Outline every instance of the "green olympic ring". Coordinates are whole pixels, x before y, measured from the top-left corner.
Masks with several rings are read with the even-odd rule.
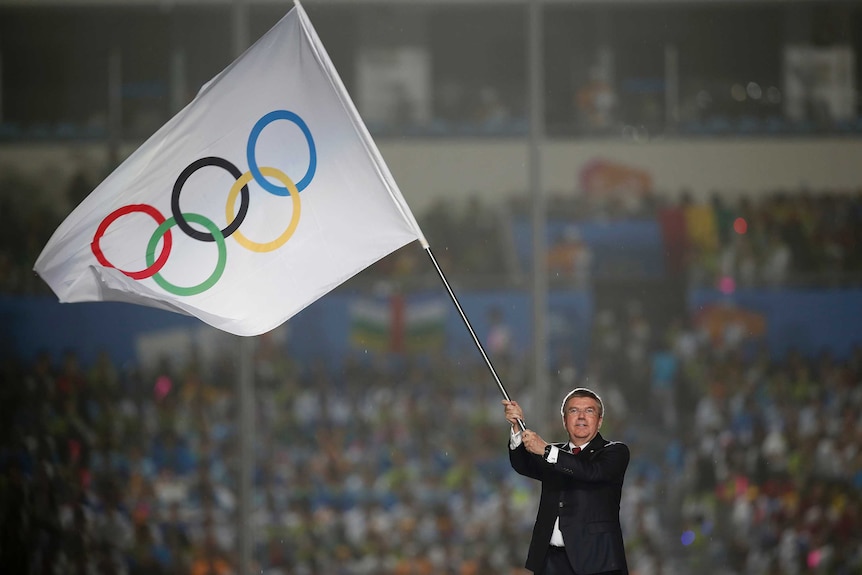
[[[218,261],[215,269],[208,279],[195,286],[187,287],[175,286],[163,278],[160,273],[155,273],[152,277],[165,291],[180,296],[189,296],[201,293],[212,287],[220,278],[224,271],[227,257],[227,253],[224,236],[218,226],[211,220],[202,215],[194,213],[184,213],[186,221],[202,225],[213,235],[218,249]],[[151,237],[147,246],[146,255],[147,266],[152,266],[155,261],[155,253],[160,239],[170,228],[177,224],[175,218],[171,216],[158,226]]]

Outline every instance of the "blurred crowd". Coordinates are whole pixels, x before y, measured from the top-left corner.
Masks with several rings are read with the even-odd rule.
[[[621,509],[632,574],[862,574],[862,349],[848,358],[769,357],[756,340],[714,341],[688,317],[660,330],[633,306],[621,314],[601,309],[596,320],[588,365],[578,366],[562,355],[551,376],[553,398],[582,383],[603,394],[607,411],[602,434],[629,443],[633,452]],[[522,566],[539,487],[510,470],[499,393],[476,355],[403,356],[356,354],[337,364],[292,358],[276,340],[261,336],[255,347],[255,461],[251,527],[255,572],[270,575],[450,574],[455,575],[524,574]],[[208,365],[193,359],[179,366],[166,361],[151,369],[115,366],[108,356],[84,367],[71,351],[61,359],[44,355],[31,364],[6,362],[0,407],[2,426],[0,449],[0,566],[20,574],[229,574],[237,572],[238,443],[236,365],[228,353]],[[561,432],[552,413],[538,414],[524,356],[502,352],[498,370],[537,428],[556,439]]]
[[[698,285],[720,285],[721,280],[733,280],[739,287],[797,285],[822,287],[849,284],[858,285],[862,277],[862,255],[857,247],[862,244],[862,192],[851,195],[802,191],[794,194],[777,192],[754,198],[743,196],[733,203],[725,202],[720,195],[714,194],[708,203],[697,204],[684,194],[679,206],[660,208],[659,214],[664,230],[673,230],[677,220],[687,230],[682,265],[688,272],[691,283]]]
[[[862,364],[862,348],[842,360],[825,353],[818,357],[805,357],[793,351],[783,358],[770,357],[762,340],[730,337],[718,339],[694,318],[682,318],[659,332],[635,308],[618,318],[607,310],[600,312],[593,337],[591,381],[597,389],[614,390],[618,381],[628,407],[623,410],[630,425],[637,429],[642,451],[629,474],[622,507],[631,562],[639,574],[695,573],[738,574],[862,573]]]
[[[655,221],[660,228],[666,275],[684,278],[691,287],[814,287],[858,285],[862,282],[862,253],[857,247],[862,244],[862,191],[839,193],[826,190],[813,191],[802,189],[752,193],[713,193],[707,200],[695,200],[690,192],[683,190],[676,199],[648,192],[633,194],[582,195],[558,194],[548,199],[549,220],[568,223],[568,230],[576,231],[578,223],[592,222]],[[570,257],[569,276],[575,276],[582,267],[578,262],[591,262],[590,246],[582,241],[565,238]],[[512,202],[511,212],[522,219],[529,217],[530,208],[525,199]],[[563,268],[551,261],[551,267],[559,270]],[[558,251],[562,246],[549,246]]]
[[[274,574],[498,573],[520,563],[518,539],[523,534],[531,493],[509,472],[495,389],[478,383],[476,369],[462,370],[453,362],[420,363],[383,360],[372,365],[349,360],[337,371],[324,364],[303,365],[261,338],[256,359],[255,464],[251,531],[254,537],[255,572]],[[32,365],[6,364],[2,394],[3,439],[0,448],[0,564],[16,573],[207,574],[237,572],[238,438],[235,371],[230,360],[218,365],[163,365],[147,373],[117,369],[106,356],[90,367],[81,366],[73,351],[60,362],[44,354]]]
[[[862,574],[862,349],[846,357],[770,356],[761,341],[735,337],[717,340],[694,316],[655,325],[639,304],[596,311],[587,362],[576,366],[569,350],[555,350],[550,395],[561,397],[576,384],[590,386],[605,398],[604,436],[628,442],[633,454],[624,491],[622,516],[632,575]],[[538,494],[536,485],[510,470],[499,393],[476,354],[380,355],[361,353],[332,363],[291,356],[274,338],[255,339],[255,461],[250,535],[254,542],[252,572],[268,575],[520,575]],[[0,571],[24,574],[227,575],[238,572],[239,448],[237,362],[228,354],[176,364],[167,360],[155,367],[119,366],[108,356],[83,366],[72,349],[63,358],[43,354],[31,363],[13,359],[4,362],[0,407]],[[684,193],[678,201],[595,203],[553,198],[548,213],[573,221],[654,218],[662,225],[668,272],[699,286],[847,285],[862,273],[862,195],[798,192],[696,202]],[[455,279],[511,273],[506,222],[527,212],[515,203],[503,213],[472,198],[456,210],[436,204],[418,218],[444,269]],[[60,219],[55,210],[4,196],[0,210],[7,222],[0,245],[0,293],[48,293],[31,266]],[[529,421],[543,422],[528,369],[529,356],[494,345],[495,364],[511,394],[525,406]],[[401,250],[366,273],[411,282],[429,272],[419,253]],[[71,206],[90,190],[83,180],[69,190]],[[546,429],[549,439],[560,432],[551,409]]]

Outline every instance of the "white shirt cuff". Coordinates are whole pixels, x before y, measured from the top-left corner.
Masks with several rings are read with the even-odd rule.
[[[549,453],[546,459],[547,462],[552,464],[557,462],[558,456],[560,449],[556,446],[552,445],[550,449]]]
[[[511,431],[509,444],[510,450],[516,449],[522,442],[522,436],[520,431],[509,430]]]

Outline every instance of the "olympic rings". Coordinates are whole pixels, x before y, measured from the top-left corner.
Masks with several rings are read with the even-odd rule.
[[[267,243],[257,243],[246,238],[240,231],[236,231],[233,237],[241,245],[251,251],[260,252],[272,251],[280,247],[289,240],[298,225],[301,209],[299,193],[296,185],[280,170],[270,167],[264,167],[260,169],[264,176],[271,176],[281,181],[289,189],[292,200],[292,216],[287,228],[277,239]],[[254,177],[250,171],[242,175],[233,186],[230,191],[226,206],[226,216],[228,220],[234,219],[233,206],[240,187],[245,190],[245,184]]]
[[[188,287],[175,286],[166,280],[158,273],[153,275],[153,279],[166,291],[175,295],[188,296],[200,293],[212,287],[220,278],[225,268],[227,253],[224,237],[216,224],[200,214],[188,213],[186,219],[204,226],[212,233],[218,249],[218,260],[214,271],[208,278],[196,286]],[[177,224],[174,217],[170,217],[155,230],[148,244],[146,254],[146,260],[149,266],[153,264],[155,249],[162,236],[167,233],[172,226]]]
[[[315,145],[310,130],[302,119],[294,113],[286,110],[276,110],[269,113],[260,118],[251,131],[247,146],[247,159],[250,171],[259,185],[274,195],[283,196],[289,195],[290,191],[286,188],[273,185],[260,172],[255,157],[255,151],[257,140],[264,127],[275,120],[282,119],[294,122],[304,134],[309,147],[309,166],[304,176],[296,185],[297,190],[301,192],[310,182],[316,171],[317,158]]]
[[[148,214],[160,224],[165,222],[165,217],[153,207],[145,204],[133,204],[116,209],[104,219],[98,228],[91,243],[91,248],[99,263],[106,267],[117,268],[107,260],[100,247],[100,241],[109,226],[121,216],[136,212],[142,212]],[[172,244],[172,237],[169,230],[164,236],[164,243],[159,258],[149,263],[147,268],[137,272],[119,271],[131,278],[138,280],[150,277],[159,271],[165,264],[170,253]]]
[[[174,184],[171,195],[171,217],[167,218],[154,206],[146,204],[132,204],[116,209],[103,219],[92,238],[91,249],[100,265],[117,269],[107,258],[101,249],[101,242],[111,224],[124,215],[141,212],[153,218],[158,225],[148,242],[145,253],[146,268],[139,271],[118,270],[132,279],[141,280],[152,277],[156,284],[169,293],[180,296],[192,296],[208,290],[220,280],[226,268],[227,260],[226,238],[232,236],[243,248],[259,253],[274,251],[290,240],[298,226],[301,213],[300,193],[309,185],[316,172],[317,154],[314,139],[308,127],[299,115],[287,110],[275,110],[264,115],[255,124],[250,132],[246,148],[249,170],[245,173],[225,158],[210,156],[197,159],[181,171]],[[287,120],[296,124],[303,133],[309,148],[309,165],[301,180],[296,183],[282,171],[273,167],[259,167],[255,157],[256,144],[262,130],[274,120]],[[180,193],[193,172],[208,166],[220,167],[232,175],[236,180],[229,190],[225,211],[227,226],[222,229],[213,221],[199,213],[183,213],[180,208]],[[187,287],[178,286],[166,280],[160,273],[167,261],[173,247],[171,228],[175,225],[189,237],[202,242],[216,242],[218,258],[215,268],[208,278],[196,285]],[[254,242],[238,231],[249,210],[250,196],[248,184],[252,179],[267,192],[280,197],[291,196],[292,214],[286,229],[275,240],[268,242]],[[191,226],[190,222],[204,227],[208,231],[202,231]],[[239,208],[235,214],[236,196],[241,196]],[[278,180],[283,186],[274,185],[267,178]],[[161,240],[161,251],[156,258],[156,250]]]

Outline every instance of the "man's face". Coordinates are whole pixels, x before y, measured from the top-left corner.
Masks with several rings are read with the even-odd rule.
[[[572,443],[579,446],[591,441],[597,435],[603,419],[599,414],[600,408],[598,401],[590,397],[578,397],[574,396],[568,399],[564,408],[563,419],[564,426]]]

